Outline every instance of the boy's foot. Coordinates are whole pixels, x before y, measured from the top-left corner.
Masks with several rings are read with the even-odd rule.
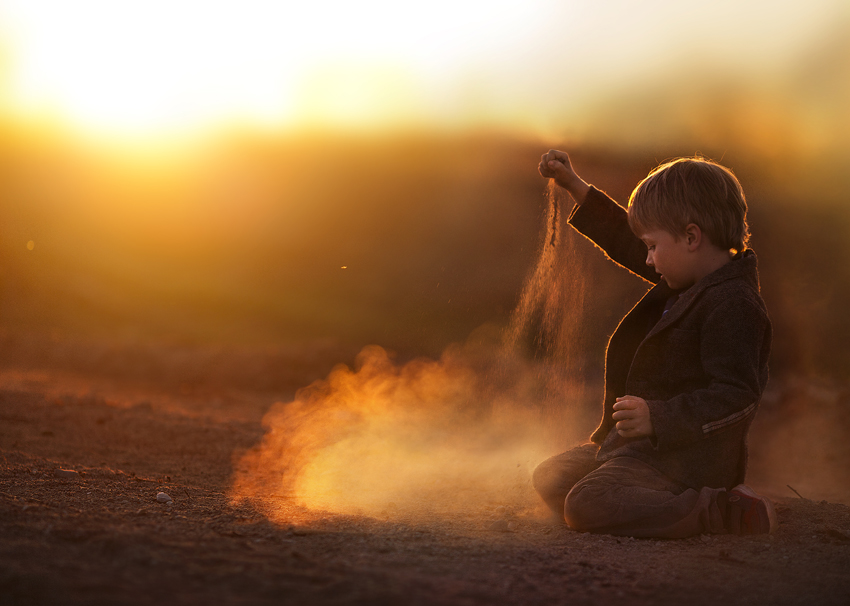
[[[726,528],[730,533],[742,535],[774,533],[778,525],[773,503],[767,498],[760,495],[744,484],[740,484],[726,494],[726,509],[725,516]]]

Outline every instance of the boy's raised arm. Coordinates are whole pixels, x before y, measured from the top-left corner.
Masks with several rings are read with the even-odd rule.
[[[588,184],[577,175],[572,166],[568,155],[566,152],[550,149],[547,153],[542,156],[538,169],[541,175],[545,178],[552,178],[561,187],[568,191],[576,203],[580,205],[583,203],[590,188]]]
[[[632,233],[628,223],[626,210],[603,193],[596,191],[595,196],[589,196],[592,187],[577,175],[566,152],[553,149],[543,155],[537,169],[544,178],[554,179],[557,185],[568,191],[577,204],[569,218],[569,223],[578,231],[598,245],[616,263],[624,267],[638,276],[652,283],[657,283],[661,277],[654,269],[646,264],[647,252],[646,245]],[[593,199],[592,203],[585,204],[589,198]]]

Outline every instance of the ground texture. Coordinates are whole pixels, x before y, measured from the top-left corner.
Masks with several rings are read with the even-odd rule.
[[[69,375],[5,370],[0,376],[0,605],[25,604],[546,604],[850,604],[850,506],[800,498],[791,494],[778,500],[779,531],[771,537],[704,536],[678,541],[640,540],[576,533],[559,524],[488,505],[468,515],[413,520],[388,516],[381,520],[327,515],[304,523],[274,524],[249,503],[233,505],[228,495],[234,458],[261,440],[261,420],[271,398],[236,392],[207,393],[197,389],[161,393]],[[160,491],[169,494],[170,503],[156,500]]]

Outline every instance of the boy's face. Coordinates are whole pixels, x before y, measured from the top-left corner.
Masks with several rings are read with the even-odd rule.
[[[662,229],[654,229],[639,235],[640,239],[645,243],[648,249],[646,263],[662,276],[670,288],[680,290],[688,288],[696,282],[692,256],[689,252],[687,237],[677,237]]]

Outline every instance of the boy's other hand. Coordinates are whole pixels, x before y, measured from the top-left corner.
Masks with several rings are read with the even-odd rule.
[[[575,172],[571,164],[568,154],[565,152],[552,149],[542,156],[538,168],[539,173],[545,178],[552,178],[561,187],[567,190],[578,204],[582,203],[589,189],[589,185],[580,178]]]
[[[643,398],[627,395],[617,399],[613,407],[614,411],[612,417],[616,422],[616,427],[620,436],[628,438],[651,437],[654,432],[647,403]]]

